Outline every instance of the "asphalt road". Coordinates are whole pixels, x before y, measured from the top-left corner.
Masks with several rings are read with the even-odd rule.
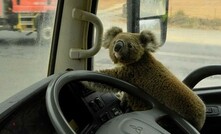
[[[37,81],[45,77],[46,78],[49,55],[49,45],[38,45],[35,40],[36,38],[36,34],[31,34],[30,36],[26,36],[26,35],[18,32],[2,31],[0,31],[0,102],[3,100],[16,93]]]

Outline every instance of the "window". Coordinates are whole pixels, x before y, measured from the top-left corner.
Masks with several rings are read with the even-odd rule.
[[[103,24],[104,30],[104,32],[107,32],[105,31],[113,26],[117,26],[121,27],[125,32],[127,30],[126,5],[126,0],[114,0],[110,1],[100,0],[98,6],[97,16],[100,18]],[[112,62],[109,57],[108,50],[102,47],[98,54],[95,55],[95,59],[94,64],[95,62],[94,68],[95,70],[102,69],[110,68],[114,66]]]
[[[51,0],[49,4],[46,0],[20,0],[19,3],[9,0],[2,0],[0,4],[5,6],[1,9],[0,14],[1,18],[0,23],[1,27],[0,28],[0,75],[1,73],[0,82],[0,102],[30,85],[38,81],[47,76],[48,66],[52,35],[53,30],[54,18],[56,10],[56,6],[57,0]]]
[[[154,54],[157,59],[161,62],[173,73],[181,80],[182,80],[190,73],[194,70],[204,66],[221,64],[221,59],[220,61],[221,53],[220,54],[221,46],[221,11],[220,7],[221,3],[219,0],[207,1],[196,0],[192,1],[169,0],[169,7],[168,11],[169,13],[167,34],[167,38],[165,44]],[[100,0],[99,2],[98,15],[103,23],[104,27],[104,32],[109,28],[113,26],[121,27],[126,32],[126,25],[127,21],[126,14],[126,0],[118,0],[110,1]],[[110,68],[114,66],[109,57],[108,51],[106,49],[102,48],[99,53],[95,57],[95,70],[97,69]],[[214,76],[204,82],[201,83],[197,86],[215,86],[220,85],[220,76]]]

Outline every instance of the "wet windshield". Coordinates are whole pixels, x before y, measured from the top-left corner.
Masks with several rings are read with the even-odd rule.
[[[47,77],[50,50],[51,48],[51,39],[53,31],[54,19],[56,8],[56,0],[50,0],[49,4],[46,0],[40,0],[40,2],[35,2],[38,0],[21,0],[17,2],[14,0],[2,0],[0,3],[0,7],[5,7],[0,9],[0,65],[0,102],[43,78]],[[169,5],[167,37],[165,44],[154,54],[160,62],[161,62],[181,80],[182,80],[192,71],[203,66],[221,64],[220,56],[221,57],[220,49],[221,51],[221,7],[221,0],[206,1],[198,0],[190,1],[170,0]],[[99,0],[97,14],[104,26],[104,32],[112,26],[122,27],[123,31],[127,31],[127,10],[126,0]],[[94,68],[95,70],[113,67],[114,65],[109,57],[108,51],[102,47],[101,49],[94,59]],[[214,76],[197,86],[203,86],[220,85],[220,76]],[[39,8],[30,8],[34,5]],[[25,10],[23,4],[25,4]]]
[[[1,19],[0,24],[0,72],[0,88],[0,102],[12,95],[47,76],[49,56],[51,44],[51,38],[53,30],[54,19],[56,8],[56,0],[51,0],[49,4],[46,0],[39,0],[39,2],[36,0],[24,0],[17,2],[14,0],[2,0],[0,3],[0,7],[5,7],[0,9],[0,15]]]

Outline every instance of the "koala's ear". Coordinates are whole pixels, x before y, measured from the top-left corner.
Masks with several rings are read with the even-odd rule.
[[[159,44],[157,43],[155,35],[151,32],[147,30],[145,30],[141,32],[139,37],[140,43],[141,43],[143,47],[145,47],[152,52],[156,52],[154,51],[156,50],[159,48]]]
[[[123,32],[121,28],[117,27],[112,27],[111,29],[107,30],[108,31],[104,34],[103,41],[103,47],[105,48],[109,48],[109,46],[113,38],[120,33],[122,33]]]

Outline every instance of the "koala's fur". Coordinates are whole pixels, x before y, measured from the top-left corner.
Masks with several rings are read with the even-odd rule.
[[[163,104],[172,110],[175,111],[183,117],[199,130],[201,129],[204,123],[205,119],[205,106],[202,100],[190,89],[174,76],[171,72],[152,56],[151,52],[154,52],[158,47],[156,42],[155,37],[151,32],[146,30],[140,33],[129,33],[123,32],[121,28],[115,27],[111,27],[105,34],[103,42],[103,46],[109,50],[110,57],[114,63],[118,65],[116,68],[110,69],[101,70],[98,72],[121,79],[130,83],[144,90]],[[133,110],[143,110],[149,108],[145,104],[136,98],[124,92],[124,98]],[[88,88],[98,91],[109,91],[118,92],[119,90],[97,83],[90,82],[87,84]]]

